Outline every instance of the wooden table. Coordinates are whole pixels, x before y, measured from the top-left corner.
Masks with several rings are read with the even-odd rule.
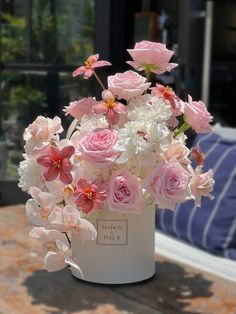
[[[175,314],[182,313],[195,314],[199,313],[218,314],[236,314],[236,284],[172,261],[160,256],[156,257],[156,274],[154,278],[142,283],[120,286],[99,285],[86,283],[74,278],[68,270],[52,273],[46,272],[43,268],[43,257],[40,243],[27,235],[32,226],[26,221],[23,204],[18,206],[0,207],[0,314],[109,314],[154,314],[162,313]]]

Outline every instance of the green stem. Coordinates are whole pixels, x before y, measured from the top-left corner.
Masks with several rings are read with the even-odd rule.
[[[104,85],[94,70],[94,73],[93,73],[96,79],[103,90],[105,90],[106,89]]]
[[[148,65],[146,65],[145,68],[145,73],[147,81],[151,80],[150,79],[151,73],[151,67]]]
[[[186,130],[190,128],[190,125],[186,122],[184,122],[182,126],[177,130],[175,131],[174,138],[175,138],[180,135],[180,134],[185,132]]]

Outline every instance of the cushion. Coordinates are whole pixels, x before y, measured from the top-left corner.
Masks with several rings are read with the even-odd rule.
[[[236,260],[236,132],[233,128],[231,133],[228,127],[227,131],[217,125],[213,133],[206,134],[201,134],[197,135],[192,146],[199,144],[201,149],[206,153],[205,170],[213,169],[215,181],[216,181],[213,192],[214,200],[208,198],[202,197],[202,205],[200,209],[195,207],[193,201],[188,201],[182,204],[178,205],[175,212],[166,209],[157,211],[156,225],[158,229],[170,235],[181,239],[191,244],[214,254],[227,257]]]

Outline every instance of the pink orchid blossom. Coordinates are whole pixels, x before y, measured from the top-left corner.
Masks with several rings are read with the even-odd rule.
[[[147,69],[152,72],[157,74],[161,74],[167,71],[170,71],[178,65],[175,63],[171,63],[169,62],[174,52],[167,49],[165,44],[147,41],[146,40],[136,43],[134,49],[129,49],[127,50],[133,59],[133,61],[126,62],[139,71]]]
[[[105,200],[107,197],[106,186],[104,183],[100,183],[100,184],[96,182],[89,183],[86,179],[81,179],[77,182],[77,186],[74,193],[76,205],[81,208],[81,209],[84,213],[88,213],[92,210],[97,210],[102,208]]]
[[[179,97],[175,94],[175,93],[171,87],[167,86],[166,87],[160,84],[156,84],[156,86],[152,88],[151,87],[152,93],[152,94],[161,98],[168,104],[171,106],[172,112],[172,113],[174,116],[178,116],[183,113],[180,111],[181,105]]]
[[[74,268],[82,274],[81,270],[76,260],[72,256],[70,245],[65,235],[57,230],[48,230],[42,227],[34,227],[29,234],[32,237],[43,241],[43,249],[45,253],[45,266],[47,271],[51,272],[58,271],[64,268],[68,265]]]
[[[208,170],[206,173],[202,173],[202,167],[200,166],[195,169],[194,175],[190,182],[191,190],[195,200],[195,206],[200,207],[201,205],[201,197],[203,196],[207,197],[211,199],[214,199],[213,195],[209,194],[213,191],[213,187],[215,183],[215,181],[213,178],[213,173],[212,169]]]
[[[81,218],[81,216],[79,212],[75,207],[71,205],[67,205],[61,210],[55,210],[51,216],[50,214],[50,222],[52,227],[62,232],[70,232],[70,233],[78,235],[82,241],[89,240],[95,240],[97,235],[97,232],[95,228],[87,219],[83,218]]]
[[[186,122],[198,133],[208,133],[212,131],[212,128],[210,124],[213,120],[213,118],[209,112],[208,112],[205,104],[201,101],[193,101],[191,96],[189,94],[188,98],[188,102],[182,102],[182,109],[184,116]]]
[[[85,61],[85,65],[78,67],[72,74],[73,77],[83,74],[84,79],[88,79],[90,77],[94,74],[94,69],[98,67],[109,66],[111,65],[111,63],[107,61],[103,61],[103,60],[98,61],[99,55],[100,54],[96,54],[88,57],[89,58]]]
[[[92,113],[92,109],[97,103],[98,102],[94,99],[96,98],[88,97],[86,98],[84,98],[78,101],[76,101],[70,102],[69,106],[67,106],[62,110],[64,111],[66,116],[69,115],[73,117],[78,120],[82,120],[81,119],[85,114],[89,114]]]
[[[47,227],[50,225],[49,222],[49,217],[54,210],[57,209],[58,211],[62,210],[60,208],[56,206],[56,200],[55,196],[51,194],[46,192],[42,192],[39,188],[35,187],[30,187],[29,191],[32,197],[32,199],[27,200],[26,205],[26,215],[29,221],[33,223],[34,225],[38,226]]]
[[[40,156],[37,160],[38,164],[44,167],[45,168],[43,171],[42,176],[45,181],[51,181],[55,179],[59,176],[59,179],[65,184],[69,184],[71,183],[73,179],[71,173],[73,167],[70,160],[71,156],[74,154],[75,150],[73,146],[67,146],[61,149],[60,151],[57,147],[51,146],[50,146],[46,154],[42,156]]]
[[[119,116],[120,113],[123,114],[127,113],[127,107],[123,104],[119,102],[115,102],[115,98],[113,94],[108,90],[104,90],[102,93],[102,98],[103,100],[93,107],[93,112],[97,114],[105,114],[108,123],[112,125],[118,123],[120,117]]]

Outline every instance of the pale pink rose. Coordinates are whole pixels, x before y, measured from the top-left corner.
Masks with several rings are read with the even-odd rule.
[[[171,63],[169,62],[174,52],[167,49],[165,44],[147,41],[146,40],[136,43],[134,49],[129,49],[127,50],[133,59],[133,61],[126,62],[135,68],[140,71],[145,70],[145,67],[149,67],[150,71],[154,73],[159,74],[169,71],[176,67],[178,65],[175,63]]]
[[[191,180],[190,184],[191,190],[195,200],[195,206],[200,207],[201,205],[201,197],[203,196],[208,197],[211,199],[215,198],[210,194],[213,190],[213,187],[215,183],[215,181],[213,178],[213,173],[211,169],[206,172],[207,173],[202,173],[202,167],[200,166],[195,169],[195,170],[193,178]]]
[[[24,139],[26,142],[24,149],[25,147],[25,152],[30,155],[35,155],[41,153],[46,150],[52,140],[58,140],[58,138],[57,134],[62,133],[63,129],[61,125],[61,119],[57,116],[52,119],[43,117],[44,116],[38,116],[35,121],[26,128],[24,134]]]
[[[175,159],[180,163],[182,164],[186,164],[186,165],[190,163],[188,156],[190,152],[188,148],[184,145],[180,143],[176,142],[178,143],[173,143],[168,145],[167,149],[162,153],[161,154],[162,159],[168,161],[174,158]]]
[[[118,155],[118,153],[113,150],[113,147],[117,141],[118,135],[115,130],[101,129],[96,129],[91,132],[86,134],[79,144],[80,146],[79,150],[80,150],[82,158],[90,162],[100,168],[108,166],[112,164]]]
[[[210,124],[213,120],[213,118],[207,110],[206,106],[205,105],[202,101],[192,101],[192,98],[189,94],[188,98],[188,102],[184,102],[183,105],[183,112],[185,119],[186,122],[198,133],[207,133],[212,131],[212,128]]]
[[[73,77],[83,74],[84,75],[83,77],[84,79],[88,79],[90,77],[94,74],[94,69],[98,67],[109,66],[111,65],[111,63],[107,61],[101,60],[98,61],[99,57],[99,54],[95,54],[88,57],[83,66],[78,67],[72,74]]]
[[[87,219],[83,218],[81,218],[81,216],[79,212],[75,207],[71,205],[67,205],[61,210],[55,210],[50,217],[50,221],[52,228],[54,228],[62,232],[69,232],[73,234],[77,234],[80,238],[82,241],[91,240],[95,240],[97,235],[97,232],[95,228]]]
[[[175,210],[176,203],[181,203],[185,201],[190,198],[190,192],[189,183],[191,177],[189,173],[177,160],[173,159],[165,162],[159,162],[155,169],[151,173],[147,179],[145,184],[146,189],[153,195],[157,204],[159,209],[168,209]]]
[[[76,260],[72,256],[71,250],[70,248],[70,244],[67,239],[66,236],[57,230],[48,230],[42,227],[34,227],[29,234],[32,237],[41,240],[43,243],[43,247],[45,254],[45,266],[48,271],[52,272],[60,270],[64,268],[68,265],[74,268],[82,274],[81,270]]]
[[[105,114],[108,123],[112,125],[118,123],[120,118],[120,114],[124,114],[127,113],[127,106],[119,102],[116,102],[114,97],[112,93],[108,90],[103,90],[102,95],[103,100],[93,107],[93,112],[97,114]]]
[[[50,223],[49,222],[49,217],[53,211],[57,208],[58,210],[62,210],[60,208],[56,206],[56,200],[55,196],[47,192],[43,192],[43,191],[36,187],[32,187],[28,190],[32,197],[32,199],[27,200],[26,205],[26,215],[29,221],[35,225],[45,227],[49,227]]]
[[[97,102],[95,99],[96,98],[89,97],[88,98],[84,98],[78,101],[76,101],[70,102],[69,106],[65,107],[64,111],[66,116],[69,115],[70,115],[76,119],[79,120],[86,114],[88,114],[92,113],[92,110],[95,104],[96,106]]]
[[[140,180],[136,176],[132,174],[126,169],[119,169],[121,170],[114,171],[108,185],[108,197],[107,201],[110,210],[121,213],[126,213],[139,214],[143,211],[144,207],[144,201],[143,194],[141,188]]]
[[[142,95],[148,88],[151,84],[152,83],[147,83],[147,79],[135,72],[130,70],[123,73],[118,73],[113,76],[109,76],[108,79],[108,89],[115,95],[119,98],[121,98],[127,100],[127,101],[134,97]]]

